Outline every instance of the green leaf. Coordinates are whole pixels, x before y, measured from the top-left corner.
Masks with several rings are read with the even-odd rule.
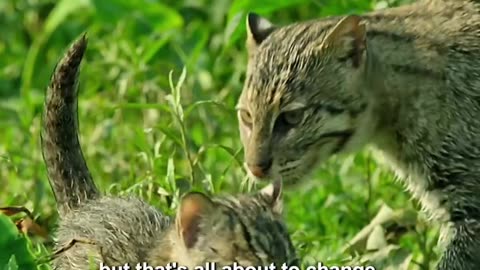
[[[171,35],[170,34],[166,34],[161,38],[150,43],[145,45],[146,47],[141,59],[144,64],[149,64],[152,59],[154,58],[155,54],[167,44],[171,37]]]
[[[53,32],[57,29],[59,25],[63,23],[72,12],[79,12],[90,6],[90,0],[61,0],[55,7],[49,15],[45,23],[43,31],[35,38],[33,43],[27,52],[22,75],[22,83],[20,91],[21,95],[26,106],[25,107],[30,109],[33,108],[32,102],[31,87],[32,80],[35,73],[34,67],[37,60],[37,57],[44,44],[50,37]],[[23,124],[27,124],[34,111],[24,111],[21,116]]]
[[[29,249],[27,240],[23,235],[19,233],[16,227],[13,223],[6,215],[0,214],[0,236],[0,269],[4,270],[11,269],[26,269],[24,270],[32,269],[36,269],[33,256]]]
[[[90,8],[91,4],[90,0],[61,0],[55,7],[50,14],[45,24],[43,35],[44,35],[44,38],[48,38],[71,14],[77,12],[84,10],[86,8]]]
[[[169,183],[171,190],[175,190],[176,189],[175,176],[175,166],[172,158],[169,158],[168,161],[166,177],[166,182]]]
[[[160,126],[156,126],[159,130],[171,140],[177,144],[177,146],[182,147],[183,147],[183,143],[181,139],[180,140],[180,135],[177,133],[175,129],[171,129],[167,127]]]
[[[159,1],[153,1],[141,0],[137,1],[123,0],[112,0],[108,1],[100,0],[92,0],[97,13],[96,18],[106,23],[115,24],[119,21],[129,19],[141,18],[142,21],[145,21],[152,25],[155,31],[164,31],[180,27],[183,25],[183,20],[177,11],[163,4]]]

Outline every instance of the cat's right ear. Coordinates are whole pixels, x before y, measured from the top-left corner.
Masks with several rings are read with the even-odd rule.
[[[182,197],[176,219],[176,229],[184,243],[187,248],[193,247],[197,240],[201,229],[200,226],[202,219],[214,210],[214,203],[210,199],[210,198],[203,194],[198,192],[190,192]]]
[[[350,60],[355,68],[357,68],[365,61],[366,41],[366,28],[365,23],[361,17],[357,15],[347,15],[337,23],[325,37],[320,46],[320,50],[331,50],[339,59]]]
[[[251,52],[255,51],[258,46],[275,30],[276,26],[266,19],[262,17],[257,14],[251,12],[247,14],[246,20],[247,34],[247,43],[246,41],[248,51]]]

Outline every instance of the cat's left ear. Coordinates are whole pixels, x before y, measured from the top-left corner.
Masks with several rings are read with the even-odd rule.
[[[276,180],[272,183],[271,183],[265,187],[259,192],[264,196],[271,207],[273,212],[278,215],[281,215],[283,211],[283,200],[282,191],[283,187],[282,182],[281,180]]]
[[[357,15],[348,15],[339,21],[330,31],[322,41],[319,50],[328,50],[334,53],[336,57],[341,60],[351,60],[353,68],[358,68],[365,59],[366,45],[366,27],[361,17]]]
[[[193,247],[197,241],[201,229],[201,225],[206,217],[215,210],[214,204],[208,196],[198,192],[190,192],[182,197],[176,219],[176,228],[177,232],[183,241],[186,247],[189,248]]]
[[[248,13],[246,18],[247,38],[246,45],[247,43],[247,48],[249,52],[253,52],[271,33],[275,30],[276,26],[266,19],[254,13]]]

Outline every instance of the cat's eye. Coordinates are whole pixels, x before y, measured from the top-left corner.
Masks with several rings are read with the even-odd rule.
[[[305,112],[303,109],[299,109],[295,110],[289,111],[282,113],[282,115],[286,123],[293,126],[293,125],[297,125],[303,120]]]
[[[244,124],[251,125],[252,123],[252,118],[250,112],[249,112],[245,110],[241,109],[240,111],[239,109],[239,114],[240,118]]]

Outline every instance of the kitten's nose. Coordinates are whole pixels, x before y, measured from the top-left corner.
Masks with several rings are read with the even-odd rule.
[[[270,159],[263,162],[255,164],[248,164],[248,167],[252,174],[257,177],[260,178],[264,178],[268,173],[268,172],[272,165],[272,159]]]

